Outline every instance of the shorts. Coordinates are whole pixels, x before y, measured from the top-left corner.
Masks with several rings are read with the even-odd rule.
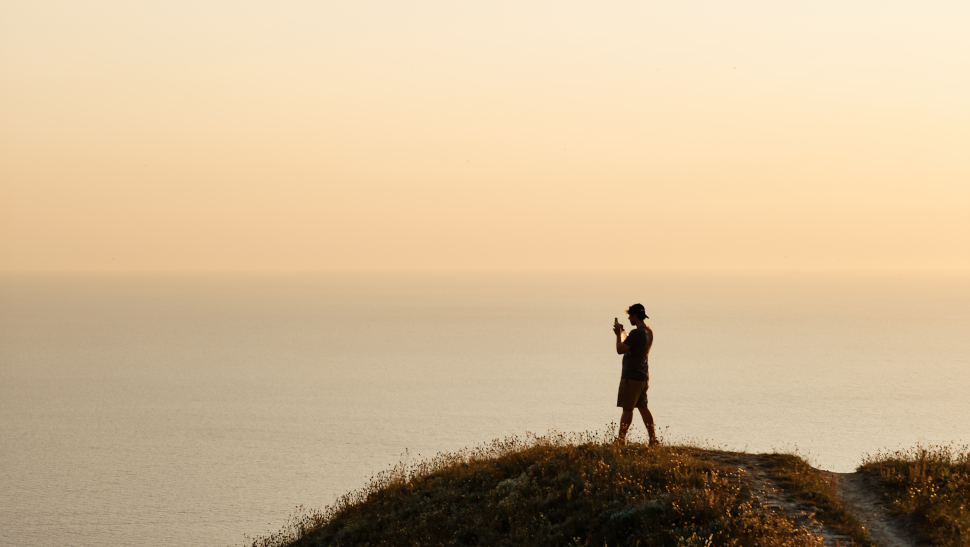
[[[617,401],[617,407],[622,407],[625,411],[629,411],[635,408],[647,409],[647,397],[648,381],[638,381],[626,379],[620,379]]]

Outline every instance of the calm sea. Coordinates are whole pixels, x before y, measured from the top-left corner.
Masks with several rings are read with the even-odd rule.
[[[796,450],[826,470],[851,471],[866,453],[924,443],[970,441],[970,275],[884,276],[813,274],[639,274],[433,274],[165,276],[3,276],[0,288],[0,544],[100,546],[225,545],[277,530],[297,504],[320,508],[409,453],[415,459],[517,433],[603,429],[618,418],[615,397],[621,362],[614,350],[611,323],[631,302],[645,303],[656,338],[651,355],[650,406],[666,439],[751,451]]]

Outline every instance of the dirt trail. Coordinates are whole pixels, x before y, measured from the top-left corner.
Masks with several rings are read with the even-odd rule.
[[[753,483],[755,492],[765,503],[769,509],[783,513],[797,525],[806,529],[813,533],[822,540],[822,544],[826,547],[837,547],[851,544],[850,538],[816,519],[814,509],[806,506],[796,501],[765,472],[762,464],[757,456],[744,454],[739,454],[737,460],[733,462],[744,470]]]
[[[880,504],[878,492],[862,473],[838,473],[819,471],[837,488],[837,492],[849,511],[865,528],[878,547],[921,547],[926,544],[918,542],[905,525],[888,516]],[[797,525],[803,527],[818,536],[826,547],[838,547],[852,544],[851,539],[837,530],[815,519],[814,508],[798,502],[774,481],[764,470],[764,465],[757,455],[735,453],[724,458],[724,462],[736,465],[746,473],[751,480],[756,494],[763,500],[768,508],[784,513]]]
[[[825,476],[836,485],[839,496],[845,503],[849,511],[867,530],[875,543],[881,547],[908,547],[926,545],[917,541],[909,530],[907,526],[887,514],[879,501],[879,494],[874,486],[866,476],[861,473],[838,473],[822,471]]]

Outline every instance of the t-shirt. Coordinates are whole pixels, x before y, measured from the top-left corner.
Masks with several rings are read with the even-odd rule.
[[[636,327],[626,338],[624,342],[629,348],[627,352],[623,354],[621,378],[638,381],[649,381],[648,364],[648,354],[653,342],[653,331],[648,327],[644,328]]]

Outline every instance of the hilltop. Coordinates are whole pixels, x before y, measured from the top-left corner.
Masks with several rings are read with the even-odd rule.
[[[837,474],[815,469],[794,454],[751,454],[686,446],[615,445],[599,434],[585,433],[509,438],[412,464],[404,463],[373,478],[366,488],[347,494],[323,511],[297,512],[280,533],[253,541],[252,547],[290,547],[378,545],[470,545],[723,546],[916,545],[929,540],[941,545],[968,545],[967,500],[970,496],[966,453],[922,450],[922,465],[919,450],[869,458],[856,474]],[[950,477],[949,484],[937,477],[936,487],[948,490],[950,497],[913,502],[913,484],[932,484],[934,475]],[[946,506],[931,519],[925,518],[932,503]],[[923,467],[911,472],[914,462]]]

